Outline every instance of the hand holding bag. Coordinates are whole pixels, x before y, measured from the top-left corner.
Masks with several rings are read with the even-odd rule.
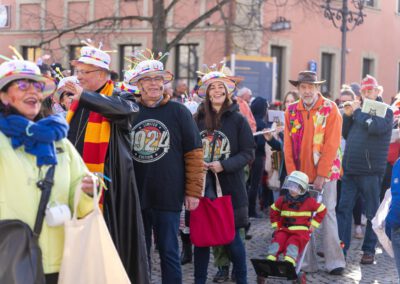
[[[53,180],[55,169],[54,165],[48,169],[44,180],[40,180],[37,184],[41,191],[41,197],[33,232],[28,225],[20,220],[0,220],[0,283],[24,284],[28,283],[41,284],[45,284],[45,279],[43,267],[41,250],[38,243],[39,236],[41,232],[45,213],[46,206],[48,202],[53,184]]]
[[[93,202],[94,210],[82,219],[77,220],[77,209],[81,193],[81,188],[76,190],[74,198],[74,213],[71,220],[65,222],[65,241],[63,258],[59,278],[59,284],[112,284],[116,283],[121,284],[130,283],[129,279],[118,254],[111,237],[98,204],[99,198],[97,191],[94,185],[93,194],[94,192]]]
[[[213,200],[207,197],[204,197],[206,178],[204,180],[203,192],[198,207],[190,213],[190,237],[193,244],[198,247],[206,247],[224,245],[231,243],[235,236],[235,231],[234,214],[232,205],[231,196],[222,196],[222,190],[216,173],[215,175],[217,197]]]

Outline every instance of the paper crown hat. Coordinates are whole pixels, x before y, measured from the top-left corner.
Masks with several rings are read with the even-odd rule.
[[[13,47],[9,46],[10,49],[12,49],[15,55],[12,59],[4,56],[0,55],[0,59],[1,58],[5,60],[0,66],[0,91],[8,84],[13,81],[20,79],[28,79],[39,82],[43,82],[45,84],[42,93],[46,97],[54,93],[56,89],[56,85],[53,79],[49,77],[42,75],[39,68],[35,63],[30,61],[24,60],[21,54]]]
[[[120,90],[129,92],[130,93],[137,96],[140,95],[140,92],[137,86],[134,86],[122,81],[123,82],[117,82],[116,85]]]
[[[76,76],[68,76],[70,77],[66,77],[62,78],[58,84],[57,89],[54,95],[55,100],[58,102],[59,102],[61,95],[64,91],[63,88],[66,83],[67,82],[69,81],[74,83],[79,84],[79,81]]]
[[[126,58],[126,59],[133,64],[132,69],[125,71],[124,76],[124,84],[135,86],[139,80],[146,76],[157,75],[163,76],[165,84],[173,80],[173,75],[168,71],[164,70],[164,65],[160,60],[169,54],[167,53],[162,54],[161,51],[155,59],[154,54],[151,50],[148,49],[144,50],[138,51],[133,54],[133,60]]]
[[[199,71],[196,72],[201,76],[201,78],[198,82],[198,87],[197,92],[200,97],[205,98],[207,90],[211,83],[218,81],[224,83],[225,86],[228,92],[228,94],[232,94],[236,87],[235,82],[229,78],[225,71],[227,70],[223,61],[222,64],[221,68],[218,71],[216,63],[209,67],[207,65],[203,65],[203,69],[205,69],[205,72]]]
[[[87,41],[83,41],[81,42],[87,46],[83,46],[80,50],[80,55],[79,59],[71,61],[72,66],[78,64],[76,63],[81,63],[93,65],[101,68],[106,70],[110,70],[110,65],[111,59],[109,54],[107,53],[111,52],[115,52],[113,50],[111,51],[107,51],[101,50],[102,46],[101,42],[98,47],[95,47],[90,39],[85,40]]]

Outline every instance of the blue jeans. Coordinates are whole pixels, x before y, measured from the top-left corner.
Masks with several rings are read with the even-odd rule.
[[[154,228],[154,238],[159,252],[161,265],[162,283],[167,284],[175,283],[178,284],[182,283],[182,276],[179,252],[178,237],[179,230],[180,212],[166,211],[151,209],[147,209],[142,211],[145,233],[147,250],[149,259],[149,265],[151,268],[151,262],[150,253],[152,241],[152,231]]]
[[[382,180],[381,176],[374,175],[370,176],[351,176],[345,174],[342,179],[342,187],[337,216],[339,234],[339,238],[345,243],[344,251],[345,255],[349,248],[351,240],[352,218],[352,212],[357,198],[361,193],[364,198],[364,202],[367,220],[367,224],[362,249],[364,253],[374,255],[377,242],[377,237],[372,228],[371,221],[374,217],[380,204],[380,192]]]
[[[236,284],[247,284],[247,278],[246,255],[245,248],[240,235],[239,229],[236,229],[235,236],[234,240],[230,244],[226,246],[229,254],[233,263],[236,279]],[[207,280],[207,273],[210,254],[210,247],[194,247],[194,268],[195,284],[205,284]]]
[[[391,233],[391,237],[392,245],[394,253],[399,279],[400,281],[400,227],[396,228],[392,228]]]

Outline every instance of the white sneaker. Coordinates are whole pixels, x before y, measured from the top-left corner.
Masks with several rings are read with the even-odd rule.
[[[354,238],[355,237],[357,239],[363,239],[364,237],[363,232],[361,226],[362,225],[356,225],[355,230]]]
[[[361,216],[361,225],[366,226],[367,222],[367,219],[365,215],[363,213]]]

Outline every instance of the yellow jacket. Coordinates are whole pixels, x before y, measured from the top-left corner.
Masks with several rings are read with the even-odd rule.
[[[36,217],[41,194],[40,189],[37,188],[36,182],[46,174],[48,166],[44,166],[40,170],[36,165],[36,157],[25,152],[23,146],[16,149],[12,148],[10,139],[0,132],[0,220],[9,219],[19,219],[26,223],[33,229]],[[73,201],[75,190],[80,184],[82,178],[88,171],[79,154],[67,139],[55,142],[58,163],[55,168],[54,185],[51,191],[50,202],[55,201],[61,204],[68,204],[72,213],[73,209]],[[64,242],[64,226],[50,227],[44,221],[39,240],[39,244],[42,250],[44,270],[45,274],[59,272],[62,258]],[[88,213],[93,209],[93,202],[91,198],[83,193],[78,208],[78,216],[82,217]]]

